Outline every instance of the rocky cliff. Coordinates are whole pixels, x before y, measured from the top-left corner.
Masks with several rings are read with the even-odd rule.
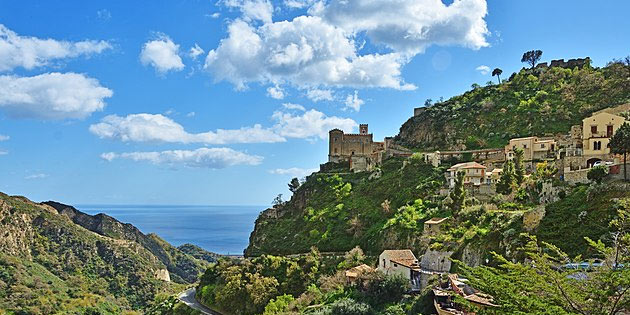
[[[127,309],[141,309],[149,305],[159,292],[174,292],[180,290],[180,285],[168,281],[173,280],[184,283],[195,281],[199,273],[204,270],[207,263],[182,252],[154,235],[145,235],[132,225],[123,223],[103,214],[92,216],[81,212],[72,207],[55,202],[35,203],[23,197],[10,196],[0,193],[0,312],[20,310],[30,314],[73,313],[95,312],[104,313],[120,313]]]

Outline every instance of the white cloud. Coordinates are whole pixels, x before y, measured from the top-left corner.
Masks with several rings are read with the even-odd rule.
[[[194,46],[190,48],[189,53],[189,55],[191,58],[196,60],[198,56],[204,54],[205,51],[204,51],[196,42]]]
[[[152,142],[185,143],[222,144],[235,143],[263,143],[282,142],[287,140],[270,129],[264,129],[258,124],[251,127],[246,127],[231,130],[221,129],[200,133],[190,133],[185,130],[184,127],[171,119],[160,114],[143,114],[131,114],[125,117],[121,117],[116,115],[110,115],[103,118],[100,123],[94,124],[89,127],[89,131],[101,138],[116,139],[126,142]]]
[[[354,94],[348,94],[346,98],[345,103],[346,108],[350,108],[354,110],[355,111],[359,111],[361,106],[365,103],[364,102],[363,100],[359,98],[358,93],[355,89]]]
[[[185,67],[179,54],[179,45],[175,44],[167,35],[160,35],[160,38],[146,42],[143,46],[140,56],[141,63],[146,66],[150,65],[156,69],[159,73],[163,74],[169,71],[180,71]]]
[[[0,76],[0,107],[10,116],[22,118],[59,119],[73,118],[78,119],[85,118],[94,112],[103,110],[106,105],[104,99],[112,96],[113,92],[109,89],[101,86],[98,80],[76,73],[46,73],[32,77]]]
[[[484,19],[487,13],[486,0],[458,0],[448,6],[440,0],[386,0],[380,1],[346,0],[315,1],[303,0],[285,0],[285,6],[291,8],[309,7],[307,15],[298,16],[291,20],[272,22],[270,16],[263,25],[253,24],[251,15],[244,12],[241,18],[233,21],[228,27],[228,36],[222,40],[217,48],[210,51],[206,59],[205,68],[213,75],[215,80],[232,82],[238,89],[245,89],[248,83],[255,82],[266,84],[288,83],[299,88],[310,89],[324,87],[372,88],[376,87],[409,90],[416,89],[414,85],[405,83],[401,75],[401,69],[414,56],[432,45],[450,46],[454,45],[477,49],[488,46],[486,39],[489,33]],[[360,54],[362,45],[357,45],[353,40],[364,34],[370,42],[388,48],[384,53]],[[241,7],[248,1],[226,0],[228,6]]]
[[[193,168],[200,168],[219,169],[236,165],[258,165],[262,162],[263,157],[255,155],[251,155],[228,148],[201,148],[194,150],[172,150],[157,152],[132,152],[120,153],[108,152],[101,155],[102,158],[108,161],[112,161],[115,159],[129,159],[135,161],[143,161],[158,165],[166,165],[176,167],[181,165]]]
[[[190,112],[186,114],[186,117],[194,117],[196,114],[194,111],[192,112]]]
[[[429,45],[456,45],[476,49],[488,46],[486,37],[489,33],[484,19],[487,13],[487,5],[486,0],[456,0],[450,5],[446,5],[440,0],[397,0],[375,1],[351,0],[332,0],[317,10],[311,10],[311,13],[321,16],[329,23],[345,30],[350,33],[365,32],[372,42],[384,45],[395,51],[411,56],[423,52]]]
[[[316,3],[316,0],[284,0],[284,5],[289,8],[294,9],[299,9],[309,7]]]
[[[60,41],[52,39],[40,39],[35,37],[21,36],[0,24],[0,71],[9,71],[15,68],[20,67],[27,69],[31,69],[47,65],[52,61],[67,58],[77,57],[82,55],[89,56],[100,53],[107,49],[113,48],[108,42],[104,41],[87,40],[78,42]]]
[[[218,12],[213,13],[206,16],[208,16],[215,19],[220,17],[220,13]]]
[[[9,136],[0,134],[0,141],[6,141],[10,139],[10,137]]]
[[[475,70],[480,72],[482,75],[486,75],[490,72],[490,68],[488,66],[484,65],[479,65]]]
[[[269,173],[279,175],[288,175],[292,177],[295,177],[300,178],[311,174],[319,170],[316,168],[305,169],[303,168],[291,167],[293,168],[288,168],[284,169],[280,168],[269,170]]]
[[[274,9],[270,1],[266,0],[225,0],[223,3],[228,7],[234,8],[238,8],[242,13],[243,19],[247,21],[261,21],[264,23],[271,23],[272,19],[272,14]]]
[[[285,94],[281,87],[277,86],[268,87],[267,90],[267,95],[275,99],[283,99],[285,96]]]
[[[8,153],[7,151],[0,150],[0,156],[5,155],[9,154]]]
[[[320,86],[353,87],[359,88],[372,87],[384,87],[405,90],[416,89],[413,85],[404,83],[401,77],[401,66],[407,61],[397,53],[358,55],[355,45],[349,34],[341,29],[328,24],[318,17],[308,16],[300,16],[290,21],[284,21],[266,24],[256,27],[238,19],[228,26],[228,37],[222,40],[217,48],[209,52],[204,68],[213,74],[215,81],[227,81],[232,83],[239,89],[244,89],[249,82],[273,83],[286,82],[298,87],[310,89]]]
[[[43,173],[37,173],[39,174],[34,174],[23,177],[28,180],[37,179],[42,179],[48,177],[48,175]]]
[[[104,21],[109,21],[107,20],[111,19],[111,13],[109,10],[105,9],[102,9],[97,11],[97,18]]]
[[[291,103],[283,103],[282,105],[285,109],[294,110],[305,111],[305,109],[302,105]]]
[[[274,126],[276,133],[284,137],[297,138],[311,138],[318,137],[322,139],[326,139],[330,130],[337,128],[349,133],[356,129],[357,124],[354,120],[347,118],[342,118],[334,116],[329,117],[316,110],[312,109],[300,115],[292,115],[294,114],[279,111],[275,112],[272,117],[277,122]]]
[[[314,102],[324,101],[332,101],[333,99],[332,90],[328,89],[311,89],[307,91],[306,96],[311,100]]]

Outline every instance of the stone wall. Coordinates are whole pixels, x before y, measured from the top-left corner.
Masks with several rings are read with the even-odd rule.
[[[588,183],[590,182],[587,177],[588,171],[591,169],[585,169],[573,170],[573,171],[565,167],[563,177],[564,175],[564,181],[570,184],[584,183]]]
[[[454,252],[450,251],[445,252],[441,251],[436,251],[428,249],[422,257],[420,264],[421,268],[427,270],[437,272],[449,272],[451,267],[451,262],[450,258]]]

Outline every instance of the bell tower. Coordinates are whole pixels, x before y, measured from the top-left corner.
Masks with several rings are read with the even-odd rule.
[[[368,134],[368,124],[360,124],[359,126],[360,134]]]

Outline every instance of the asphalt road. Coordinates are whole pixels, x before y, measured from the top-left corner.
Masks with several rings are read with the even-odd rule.
[[[196,289],[193,287],[181,293],[178,297],[178,299],[190,307],[201,312],[202,314],[215,315],[222,315],[222,314],[212,310],[203,305],[197,301],[195,297]]]

